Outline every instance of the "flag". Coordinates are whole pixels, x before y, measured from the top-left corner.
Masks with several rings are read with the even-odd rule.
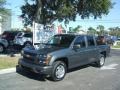
[[[58,28],[58,34],[62,34],[62,30],[63,30],[61,25],[59,25]]]

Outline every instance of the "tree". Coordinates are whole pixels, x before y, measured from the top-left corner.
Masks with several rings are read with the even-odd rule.
[[[118,27],[110,27],[109,30],[110,30],[109,33],[110,35],[115,36],[120,36],[120,28]]]
[[[91,35],[95,35],[96,33],[96,29],[92,28],[94,27],[90,27],[89,26],[88,31],[87,33]]]
[[[98,25],[97,28],[99,31],[98,30],[98,35],[104,35],[105,34],[105,30],[103,29],[105,29],[103,25]]]
[[[21,7],[22,13],[21,17],[24,19],[24,24],[27,25],[32,24],[33,19],[34,20],[39,23],[43,24],[52,23],[56,20],[60,21],[60,22],[64,21],[65,24],[68,24],[70,20],[71,21],[75,21],[76,17],[77,16],[79,15],[82,19],[87,18],[89,18],[91,16],[95,18],[95,19],[97,18],[101,18],[103,14],[104,15],[107,15],[109,12],[110,8],[112,8],[113,4],[111,1],[112,0],[30,0],[31,1],[35,2],[32,4],[29,3],[29,0],[26,0],[26,4]]]
[[[68,32],[73,33],[77,33],[81,30],[79,29],[83,26],[78,25],[78,26],[74,28],[70,27],[70,31]]]
[[[9,14],[9,11],[4,7],[6,3],[6,0],[0,0],[0,14],[4,15],[5,14]]]
[[[2,17],[5,17],[6,15],[10,15],[10,14],[9,10],[4,7],[6,4],[6,0],[0,0],[0,22],[3,22],[4,21]]]

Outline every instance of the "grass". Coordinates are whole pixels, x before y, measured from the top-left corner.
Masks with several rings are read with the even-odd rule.
[[[120,48],[120,45],[115,45],[117,46],[112,46],[112,48]]]
[[[18,61],[19,57],[11,57],[7,56],[5,57],[0,57],[0,69],[5,69],[15,67],[18,63]]]

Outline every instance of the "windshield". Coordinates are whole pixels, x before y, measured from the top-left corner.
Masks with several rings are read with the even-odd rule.
[[[68,35],[57,35],[53,37],[48,41],[47,45],[52,45],[62,47],[69,47],[75,37],[76,36]]]

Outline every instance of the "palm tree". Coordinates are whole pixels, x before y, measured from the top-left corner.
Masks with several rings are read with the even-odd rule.
[[[97,34],[96,33],[96,31],[93,27],[89,27],[88,30],[88,32],[86,33],[93,35]]]
[[[6,4],[6,0],[0,0],[0,14],[4,14],[3,15],[5,14],[9,14],[9,10],[4,7]]]
[[[10,15],[10,14],[9,10],[4,7],[6,4],[6,0],[0,0],[0,22],[4,21],[2,19],[2,17],[5,17],[6,15]]]
[[[71,33],[77,33],[82,30],[79,29],[83,26],[78,25],[77,27],[73,28],[71,27],[69,28]]]
[[[97,28],[99,31],[98,30],[98,35],[104,35],[105,34],[105,30],[103,29],[105,29],[103,25],[98,25]]]
[[[112,27],[108,29],[110,30],[109,34],[115,36],[120,36],[120,28],[118,27]]]

